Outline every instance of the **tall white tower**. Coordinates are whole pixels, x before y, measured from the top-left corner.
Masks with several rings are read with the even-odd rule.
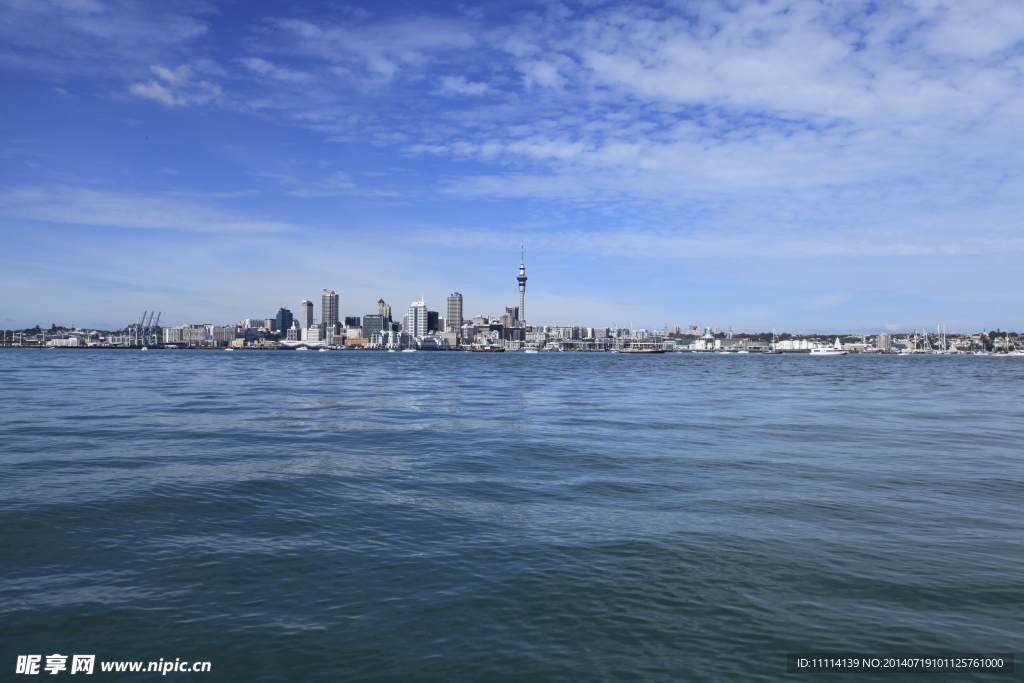
[[[422,300],[418,302],[412,302],[403,321],[403,331],[414,337],[425,336],[428,332],[428,312],[425,304]]]
[[[525,293],[527,277],[525,268],[524,255],[524,247],[521,251],[521,263],[517,279],[519,287],[519,327],[526,327],[525,308]]]

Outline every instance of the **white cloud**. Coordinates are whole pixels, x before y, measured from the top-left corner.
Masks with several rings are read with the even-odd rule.
[[[455,95],[478,96],[487,93],[491,87],[486,83],[469,81],[463,76],[454,77],[448,76],[441,79],[441,92]]]
[[[129,92],[140,97],[157,101],[171,107],[206,103],[222,95],[222,89],[218,84],[203,80],[194,80],[191,69],[186,65],[171,69],[158,65],[152,65],[150,70],[164,81],[166,85],[154,80],[132,83],[129,87]]]

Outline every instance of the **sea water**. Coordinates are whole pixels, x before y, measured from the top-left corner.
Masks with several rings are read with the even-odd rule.
[[[522,354],[333,352],[329,353],[7,349],[0,351],[0,643],[1,667],[12,676],[18,655],[94,654],[97,661],[209,661],[211,672],[166,675],[208,681],[676,681],[812,680],[815,676],[785,672],[788,652],[940,653],[1009,652],[1024,650],[1024,358],[917,356]],[[158,674],[102,673],[97,663],[96,680],[155,680]],[[954,680],[1008,680],[1007,674],[959,672]],[[835,673],[847,681],[876,678]]]

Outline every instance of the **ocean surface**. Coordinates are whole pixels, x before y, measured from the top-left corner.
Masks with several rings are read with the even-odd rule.
[[[852,357],[586,354],[51,350],[3,349],[0,357],[0,679],[13,679],[17,655],[96,654],[97,660],[209,660],[211,673],[95,673],[86,680],[332,681],[665,681],[878,680],[878,674],[787,674],[786,652],[943,653],[1024,652],[1024,358],[856,356]],[[885,680],[1011,680],[1021,675],[1017,673],[897,674]]]

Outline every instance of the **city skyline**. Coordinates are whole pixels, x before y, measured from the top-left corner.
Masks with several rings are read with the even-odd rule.
[[[530,256],[529,324],[661,326],[702,321],[744,329],[887,332],[947,325],[950,329],[1024,328],[1024,291],[1020,289],[1024,172],[1016,152],[1022,145],[1024,6],[1005,0],[952,4],[791,1],[587,4],[527,2],[476,5],[372,3],[281,5],[102,0],[74,3],[41,0],[0,5],[5,128],[0,135],[0,326],[11,330],[57,321],[104,329],[123,328],[142,310],[163,310],[169,323],[240,319],[312,297],[326,285],[341,294],[341,311],[382,298],[402,307],[421,293],[439,312],[451,291],[466,294],[466,314],[498,313],[518,302],[508,279],[523,238]]]

